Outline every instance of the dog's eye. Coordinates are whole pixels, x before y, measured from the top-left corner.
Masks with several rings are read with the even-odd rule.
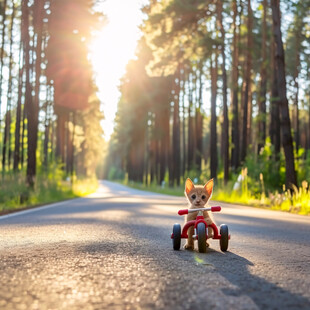
[[[207,198],[206,197],[205,195],[202,195],[202,198],[203,200]]]
[[[194,193],[191,197],[192,199],[196,199],[196,195]]]

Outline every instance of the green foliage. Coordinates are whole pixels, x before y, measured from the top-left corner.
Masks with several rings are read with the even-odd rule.
[[[108,180],[117,180],[124,179],[125,177],[125,173],[120,168],[113,165],[113,166],[109,168],[108,175]]]
[[[170,75],[175,73],[180,63],[195,62],[204,59],[212,54],[212,46],[218,44],[215,39],[216,37],[216,31],[210,31],[210,25],[206,25],[214,18],[214,6],[209,5],[206,1],[197,0],[199,1],[169,0],[170,1],[152,2],[143,11],[148,14],[148,19],[145,20],[142,28],[148,44],[152,49],[154,57],[148,66],[148,73],[153,76],[157,76]]]
[[[20,175],[6,174],[0,181],[1,184],[0,189],[0,212],[7,209],[13,208],[18,205],[23,205],[23,199],[24,195],[27,195],[27,187],[25,183],[24,177]]]
[[[97,180],[93,179],[71,180],[70,178],[66,178],[65,174],[60,165],[53,165],[47,173],[41,172],[37,175],[35,188],[33,190],[27,187],[23,173],[14,174],[12,173],[4,175],[0,182],[0,213],[4,213],[23,208],[70,199],[87,195],[95,191],[98,186]]]
[[[288,190],[281,193],[278,190],[272,191],[268,188],[268,193],[265,192],[265,181],[262,173],[259,174],[257,179],[249,176],[247,167],[241,170],[240,174],[233,174],[231,179],[225,187],[222,180],[217,180],[215,184],[212,200],[227,202],[235,204],[242,204],[255,206],[268,207],[275,210],[280,210],[288,212],[297,213],[306,215],[310,215],[310,188],[307,181],[303,181],[301,188],[295,188],[293,192]],[[179,187],[169,187],[164,185],[160,186],[155,184],[144,184],[126,180],[126,182],[122,181],[122,183],[134,188],[165,194],[177,196],[184,196],[184,183]],[[185,178],[190,177],[192,180],[197,179],[197,184],[204,184],[208,179],[208,175],[204,172],[200,173],[195,170],[191,170]],[[252,168],[252,173],[257,170]],[[266,152],[268,155],[268,146]]]
[[[88,178],[94,178],[96,173],[96,168],[100,160],[103,160],[104,151],[104,147],[103,130],[100,122],[104,119],[103,113],[100,109],[100,102],[94,91],[94,94],[88,98],[89,104],[89,108],[81,114],[81,122],[83,130],[83,134],[84,138],[81,144],[82,154],[82,163],[84,170],[83,174]]]
[[[302,187],[296,188],[295,187],[294,192],[292,196],[289,191],[288,193],[291,195],[289,198],[292,202],[292,208],[296,211],[301,214],[310,214],[310,188],[308,187],[308,183],[304,180]]]
[[[189,178],[195,182],[194,180],[198,180],[197,181],[196,183],[200,182],[204,180],[206,180],[204,172],[206,172],[206,170],[202,171],[200,171],[200,170],[196,168],[193,168],[186,173],[186,176],[185,181],[188,177]]]
[[[239,204],[237,203],[246,204],[255,204],[258,202],[256,198],[250,194],[249,193],[248,191],[242,192],[244,191],[231,191],[227,190],[227,188],[216,189],[212,197],[213,200],[229,202],[230,203]]]
[[[295,187],[293,192],[285,189],[285,162],[283,154],[279,154],[279,158],[277,161],[274,157],[273,147],[270,143],[269,139],[267,139],[265,146],[259,155],[251,153],[247,156],[245,164],[246,168],[241,170],[241,181],[238,189],[234,190],[238,177],[238,173],[232,176],[233,181],[229,182],[227,186],[221,186],[216,188],[212,199],[234,203],[241,203],[245,204],[267,206],[273,209],[303,214],[310,214],[310,193],[307,181],[303,181],[301,187],[297,188]],[[310,172],[309,173],[310,155],[308,154],[307,159],[303,161],[304,155],[304,150],[300,149],[298,154],[294,154],[296,158],[300,158],[296,162],[296,166],[299,178],[299,180],[309,180]],[[281,193],[282,188],[285,190]]]
[[[274,148],[270,141],[268,137],[264,146],[259,155],[253,153],[249,153],[246,159],[244,166],[248,168],[248,173],[249,187],[250,191],[254,193],[254,195],[260,193],[260,174],[262,174],[265,185],[270,191],[278,190],[281,189],[283,184],[285,184],[285,161],[284,157],[282,153],[279,154],[279,159],[275,159],[274,154]]]
[[[305,155],[305,150],[303,149],[299,149],[299,150],[296,162],[296,165],[297,177],[300,185],[304,180],[310,182],[310,151],[307,152],[307,155]]]
[[[144,9],[145,19],[141,28],[143,35],[138,47],[137,57],[129,63],[120,87],[122,96],[120,100],[116,123],[116,129],[110,148],[108,163],[109,170],[107,174],[110,179],[126,178],[130,186],[139,186],[134,181],[143,182],[142,188],[166,193],[168,183],[172,188],[172,193],[176,191],[182,193],[168,177],[174,174],[174,158],[171,151],[175,144],[173,126],[180,123],[184,126],[178,135],[181,141],[181,164],[178,168],[184,173],[180,178],[183,182],[188,177],[202,184],[210,178],[209,148],[210,138],[210,126],[208,111],[202,126],[204,138],[202,151],[204,159],[200,167],[196,167],[190,162],[188,154],[192,152],[196,154],[198,143],[191,143],[197,136],[198,112],[194,113],[195,108],[208,109],[209,96],[199,92],[199,77],[210,94],[210,57],[218,56],[219,67],[224,57],[218,53],[222,42],[225,46],[227,69],[231,64],[234,57],[231,42],[234,34],[232,24],[232,2],[223,2],[223,13],[219,2],[211,3],[200,0],[164,0],[150,2]],[[230,172],[229,183],[224,186],[224,176],[222,158],[218,158],[219,166],[214,196],[215,199],[238,203],[262,205],[294,212],[305,212],[302,203],[309,204],[306,193],[297,188],[293,194],[282,189],[286,176],[285,158],[282,150],[277,155],[268,137],[260,154],[253,150],[257,146],[259,135],[257,131],[257,123],[250,121],[254,144],[249,147],[248,155],[239,170]],[[304,20],[310,5],[290,3],[292,10],[291,27],[284,26],[283,34],[286,54],[291,61],[287,64],[288,76],[292,79],[299,69],[299,93],[300,97],[299,110],[300,129],[305,128],[309,122],[308,107],[301,102],[307,102],[307,87],[309,79],[308,60],[307,52],[309,32]],[[253,110],[253,119],[272,121],[267,114],[256,110],[262,95],[257,82],[262,68],[267,69],[267,92],[271,92],[271,54],[267,51],[268,56],[263,61],[262,48],[263,41],[270,47],[272,43],[272,35],[271,18],[268,12],[266,21],[268,30],[265,38],[262,32],[264,3],[252,3],[254,9],[252,38],[253,42],[251,67],[253,83],[251,87]],[[247,19],[251,18],[246,3],[236,2],[238,12],[235,37],[237,41],[240,82],[236,81],[235,85],[239,102],[243,102],[244,92],[241,82],[245,77],[245,69],[247,58]],[[304,180],[310,181],[310,157],[305,158],[305,153],[301,148],[299,153],[294,155],[299,185]],[[217,127],[222,123],[222,110],[223,94],[218,89],[217,112],[219,119]],[[223,28],[227,35],[223,43],[220,35],[219,16],[223,16]],[[175,100],[179,100],[179,119],[172,119],[175,105]],[[268,113],[274,98],[267,95],[266,104]],[[163,179],[163,174],[166,186],[162,187],[155,184],[158,178]],[[217,133],[219,149],[222,142],[222,129]],[[223,70],[219,68],[218,78],[223,84]],[[294,90],[288,89],[289,102],[294,96]],[[169,83],[164,77],[172,77],[174,83]],[[168,114],[168,127],[162,120]],[[306,133],[301,144],[305,147]],[[162,135],[168,136],[166,145]],[[300,62],[296,64],[296,56],[300,57]],[[139,177],[135,176],[137,171],[142,171]],[[158,113],[162,108],[167,109],[162,113]],[[302,29],[301,36],[296,35]],[[226,76],[231,78],[231,71]],[[285,17],[288,12],[282,12]]]
[[[288,190],[281,194],[277,193],[269,195],[270,203],[271,207],[274,209],[286,211],[306,215],[310,215],[310,189],[307,181],[302,182],[302,186],[298,188],[296,186],[292,192]]]

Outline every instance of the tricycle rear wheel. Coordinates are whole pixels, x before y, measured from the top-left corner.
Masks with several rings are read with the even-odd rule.
[[[223,252],[227,251],[228,247],[229,238],[228,227],[226,224],[222,224],[220,227],[220,236],[221,234],[220,245],[221,251],[223,251]]]
[[[173,227],[173,238],[172,240],[173,244],[173,248],[174,250],[178,250],[180,249],[181,241],[181,225],[179,224],[174,224]]]
[[[197,227],[198,243],[198,248],[199,252],[204,253],[206,252],[206,227],[204,223],[198,223]]]

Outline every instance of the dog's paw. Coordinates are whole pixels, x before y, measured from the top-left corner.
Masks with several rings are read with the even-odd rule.
[[[185,243],[187,244],[184,245],[184,249],[190,250],[194,250],[194,245],[192,244]]]

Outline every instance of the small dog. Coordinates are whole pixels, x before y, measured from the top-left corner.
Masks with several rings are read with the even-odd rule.
[[[213,179],[209,180],[204,186],[200,185],[195,186],[191,179],[187,178],[185,185],[185,195],[190,205],[189,208],[190,209],[204,208],[208,202],[212,195],[213,187],[213,183],[214,185]],[[192,237],[194,233],[194,228],[192,225],[188,230],[188,238],[186,243],[184,246],[185,249],[194,250],[194,241]],[[194,212],[188,214],[185,218],[185,223],[192,220],[195,220],[198,212]],[[204,218],[207,224],[210,225],[214,222],[213,221],[208,212],[209,211],[204,211]],[[213,232],[212,228],[208,227],[208,236],[211,237]],[[209,246],[208,242],[206,246]]]

